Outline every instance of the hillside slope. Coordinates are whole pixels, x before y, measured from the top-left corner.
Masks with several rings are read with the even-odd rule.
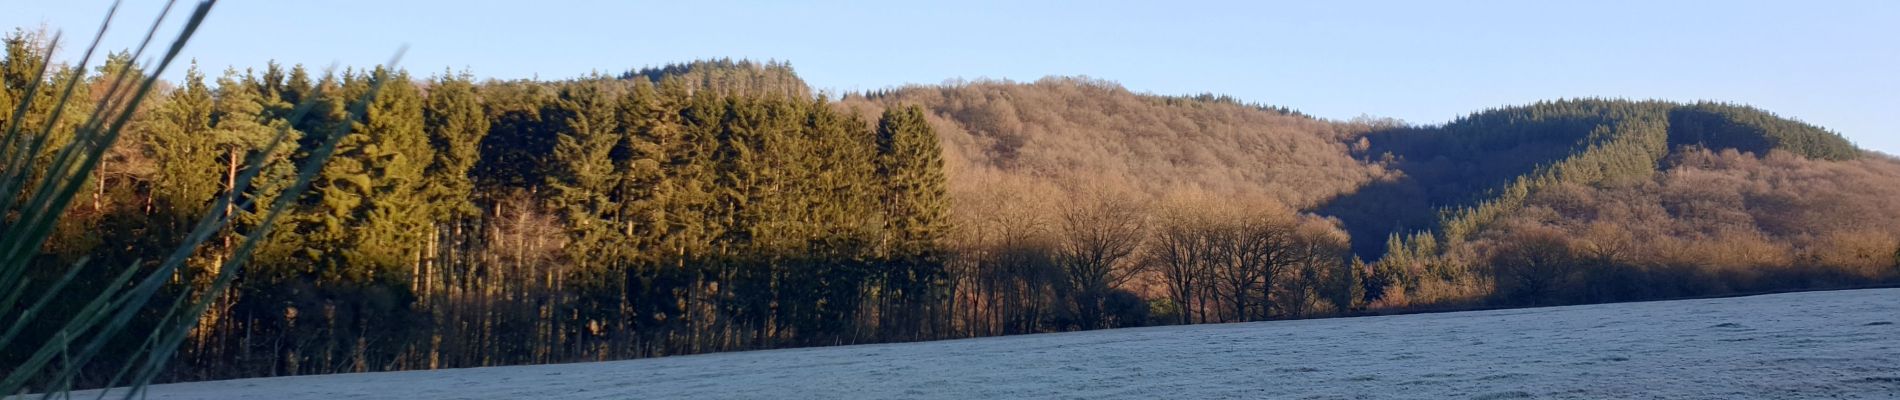
[[[1415,295],[1436,279],[1480,290],[1462,294],[1429,294],[1427,302],[1464,295],[1494,295],[1541,303],[1590,302],[1839,285],[1892,279],[1900,270],[1900,228],[1882,222],[1900,218],[1892,197],[1900,192],[1899,163],[1887,156],[1862,152],[1836,133],[1750,107],[1711,103],[1687,104],[1586,99],[1549,102],[1482,112],[1441,126],[1415,127],[1368,134],[1370,152],[1391,163],[1401,177],[1376,183],[1322,207],[1319,213],[1339,217],[1355,237],[1355,251],[1363,257],[1383,259],[1380,283],[1401,283]]]
[[[1581,99],[1548,102],[1483,111],[1440,126],[1405,127],[1369,133],[1366,155],[1388,163],[1400,172],[1397,178],[1378,182],[1322,207],[1320,213],[1344,218],[1350,232],[1362,239],[1355,248],[1361,256],[1373,258],[1386,249],[1376,247],[1387,234],[1431,230],[1448,237],[1447,242],[1459,242],[1503,215],[1514,213],[1526,196],[1559,182],[1598,185],[1651,177],[1671,167],[1664,159],[1675,150],[1692,147],[1718,151],[1732,149],[1765,157],[1776,150],[1818,160],[1843,161],[1860,158],[1862,152],[1837,134],[1753,108],[1716,103],[1680,104],[1666,102]]]
[[[1280,108],[1249,105],[1211,96],[1171,97],[1132,93],[1110,82],[1083,78],[1048,78],[1031,83],[984,81],[907,87],[846,98],[838,103],[866,114],[894,105],[919,104],[928,109],[944,145],[959,215],[984,224],[982,215],[1055,213],[1009,209],[1053,210],[1098,191],[1134,204],[1162,205],[1179,195],[1258,208],[1260,198],[1334,221],[1349,235],[1353,256],[1379,263],[1365,269],[1366,299],[1382,306],[1505,301],[1494,294],[1516,290],[1514,280],[1534,278],[1535,294],[1603,284],[1599,279],[1647,282],[1667,289],[1635,289],[1627,282],[1591,295],[1570,293],[1534,303],[1571,303],[1848,285],[1900,277],[1900,223],[1894,195],[1900,194],[1900,163],[1888,156],[1865,152],[1832,131],[1751,107],[1721,103],[1572,99],[1480,111],[1445,124],[1425,126],[1319,120]],[[1525,278],[1510,268],[1529,262],[1568,272]],[[1536,245],[1557,258],[1546,262],[1509,259]]]
[[[1230,398],[1669,398],[1880,397],[1900,391],[1900,319],[1900,289],[1781,294],[1751,297],[1532,309],[1133,329],[915,343],[743,352],[615,362],[254,379],[153,386],[150,399],[197,399],[462,398],[466,399],[541,398]]]
[[[1134,93],[1112,82],[1083,78],[1049,78],[1030,83],[979,81],[933,86],[913,86],[844,99],[841,104],[875,116],[876,111],[893,105],[918,104],[933,112],[932,120],[943,142],[953,186],[975,186],[1002,176],[1080,190],[1089,185],[1120,185],[1153,199],[1175,190],[1200,190],[1223,196],[1266,197],[1301,209],[1352,190],[1386,173],[1379,164],[1360,162],[1349,155],[1351,139],[1370,127],[1316,119],[1281,108],[1250,105],[1219,97],[1170,97]]]

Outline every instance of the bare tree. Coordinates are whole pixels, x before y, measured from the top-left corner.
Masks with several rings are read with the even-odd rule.
[[[1576,265],[1568,241],[1561,232],[1550,228],[1527,229],[1524,235],[1504,243],[1493,256],[1498,294],[1504,299],[1529,304],[1553,301],[1567,278],[1575,272]]]
[[[1322,299],[1343,297],[1322,292],[1326,290],[1342,290],[1350,293],[1351,288],[1328,285],[1328,281],[1337,281],[1333,274],[1353,274],[1351,270],[1342,270],[1341,266],[1346,265],[1346,258],[1349,253],[1349,245],[1346,237],[1337,227],[1319,221],[1310,220],[1301,222],[1294,229],[1291,242],[1292,248],[1288,253],[1288,269],[1286,282],[1276,303],[1289,318],[1301,318],[1310,315],[1317,309]],[[1342,308],[1350,307],[1351,297],[1346,297],[1335,306]]]
[[[1242,321],[1264,319],[1270,309],[1270,297],[1275,281],[1296,262],[1295,220],[1290,211],[1275,207],[1265,206],[1237,212],[1217,223],[1209,235],[1211,260],[1215,276],[1232,312],[1231,318]]]
[[[957,195],[966,200],[956,203],[954,244],[958,255],[951,272],[959,290],[958,306],[972,335],[990,335],[1033,332],[1044,316],[1040,298],[1048,294],[1048,289],[1060,274],[1051,272],[1049,241],[1051,220],[1046,199],[1054,197],[1049,186],[1014,179],[994,179],[981,186],[964,189]]]
[[[1212,281],[1212,272],[1208,260],[1211,253],[1209,235],[1213,225],[1212,219],[1203,207],[1206,203],[1191,196],[1176,195],[1158,213],[1155,228],[1142,256],[1142,262],[1158,275],[1172,300],[1176,302],[1181,311],[1177,322],[1182,324],[1195,323],[1193,316],[1198,311],[1195,305],[1205,294]]]
[[[1083,329],[1095,329],[1103,326],[1102,301],[1111,290],[1120,288],[1141,271],[1140,264],[1126,261],[1139,247],[1145,235],[1145,217],[1141,206],[1122,196],[1117,196],[1104,192],[1096,192],[1064,208],[1062,212],[1057,241],[1057,259],[1067,274]]]

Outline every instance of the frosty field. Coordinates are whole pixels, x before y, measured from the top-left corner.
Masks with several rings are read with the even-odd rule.
[[[440,398],[444,399],[845,398],[1476,398],[1672,398],[1896,398],[1900,389],[1900,288],[1768,295],[1751,297],[1340,319],[1150,328],[914,343],[745,352],[597,363],[255,379],[162,385],[152,388],[151,399],[227,399]]]

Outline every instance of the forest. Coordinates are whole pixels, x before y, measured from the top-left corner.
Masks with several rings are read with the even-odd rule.
[[[130,123],[34,262],[46,265],[122,265],[162,258],[202,214],[230,215],[235,221],[170,277],[164,293],[185,297],[210,284],[242,236],[263,226],[261,209],[215,205],[228,194],[263,203],[294,179],[294,166],[336,139],[328,162],[197,323],[164,381],[593,361],[754,349],[926,340],[1157,325],[1290,319],[1484,307],[1596,303],[1900,283],[1900,159],[1860,149],[1832,131],[1743,105],[1606,99],[1563,100],[1481,111],[1439,126],[1366,118],[1341,122],[1216,95],[1170,96],[1133,93],[1110,80],[1053,77],[1029,83],[982,80],[839,94],[814,91],[784,62],[706,60],[559,80],[478,80],[462,70],[422,75],[380,67],[326,71],[274,64],[207,71],[198,64],[131,111]],[[48,66],[45,82],[79,81],[95,104],[110,104],[109,76],[137,64],[120,52],[93,70],[42,65],[45,38],[22,30],[8,36],[0,71],[0,109],[26,112],[0,115],[0,125],[48,126],[45,140],[57,144],[87,110],[54,115],[55,101],[21,95]],[[22,328],[25,342],[51,340],[53,326]],[[103,270],[86,270],[74,285],[109,285]],[[0,347],[0,374],[27,354]],[[279,131],[290,132],[297,145],[263,151]],[[81,386],[106,384],[112,370],[81,375]],[[379,92],[360,115],[346,108],[374,88]],[[73,313],[81,300],[55,302],[48,314]],[[256,188],[227,193],[250,174]],[[160,306],[132,321],[155,324]]]

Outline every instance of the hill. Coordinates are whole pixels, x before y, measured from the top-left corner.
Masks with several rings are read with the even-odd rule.
[[[1047,78],[1034,82],[982,81],[906,87],[847,97],[839,104],[865,113],[900,104],[922,104],[941,137],[964,226],[999,225],[996,215],[1049,214],[1101,193],[1145,207],[1153,220],[1181,198],[1200,198],[1189,209],[1219,208],[1214,203],[1246,204],[1243,209],[1288,206],[1307,217],[1331,220],[1346,233],[1354,256],[1376,263],[1363,269],[1367,300],[1383,306],[1510,301],[1573,303],[1841,285],[1900,276],[1900,225],[1886,223],[1900,217],[1900,161],[1859,149],[1835,132],[1745,105],[1577,98],[1481,111],[1441,125],[1413,126],[1381,121],[1331,121],[1312,118],[1284,108],[1251,105],[1216,96],[1175,97],[1133,93],[1111,82],[1085,78]],[[1505,296],[1554,298],[1503,300],[1497,291],[1520,291],[1511,250],[1536,245],[1563,250],[1555,276],[1535,279],[1529,292]],[[981,228],[992,231],[1053,231],[1056,221]],[[1555,295],[1556,287],[1594,287],[1597,293]],[[1603,279],[1649,282],[1665,289],[1596,282]],[[1534,245],[1523,240],[1547,236],[1562,238]]]
[[[165,281],[164,296],[218,295],[164,380],[186,380],[569,362],[791,347],[944,339],[1158,325],[1294,319],[1419,309],[1584,303],[1896,283],[1900,242],[1900,161],[1861,151],[1826,130],[1744,106],[1582,99],[1487,110],[1443,125],[1413,126],[1386,121],[1332,121],[1218,96],[1157,96],[1088,78],[962,82],[832,96],[816,94],[785,64],[716,60],[561,80],[476,81],[465,74],[421,78],[382,68],[322,73],[272,64],[258,70],[227,69],[211,86],[195,67],[132,113],[127,130],[31,262],[35,282],[78,261],[127,266],[165,257],[198,215],[226,212],[238,220]],[[299,179],[289,166],[331,153],[308,193],[293,201],[226,292],[204,293],[245,234],[267,231],[256,206],[212,207],[216,198],[267,199]],[[105,72],[62,67],[45,76],[77,78],[81,93],[109,91]],[[65,133],[49,104],[31,103],[20,120],[40,132]],[[8,43],[7,66],[30,71],[38,50],[21,38]],[[18,343],[58,340],[57,323],[22,327]],[[88,269],[72,281],[94,289],[114,279],[105,269]],[[0,86],[19,89],[55,80],[2,73]],[[117,366],[101,364],[74,383],[103,386]],[[69,318],[85,302],[57,298],[45,314]],[[22,167],[41,172],[59,150],[43,147]],[[11,346],[0,350],[0,371],[31,356]],[[387,88],[356,115],[345,110],[373,88]],[[231,194],[233,178],[254,173],[253,190]],[[281,129],[296,140],[271,150],[261,147]],[[130,314],[130,324],[155,324],[165,313]],[[244,159],[267,160],[267,168],[243,170]]]
[[[1900,231],[1879,223],[1900,216],[1890,200],[1900,186],[1899,165],[1891,157],[1861,151],[1836,133],[1749,107],[1715,103],[1686,104],[1586,99],[1549,102],[1482,112],[1441,126],[1415,127],[1369,133],[1369,152],[1390,163],[1402,177],[1374,184],[1322,207],[1318,212],[1340,218],[1354,235],[1357,254],[1383,259],[1387,282],[1404,282],[1411,292],[1421,290],[1420,280],[1462,281],[1508,293],[1487,293],[1533,302],[1587,302],[1757,290],[1781,286],[1823,285],[1893,277]],[[1637,288],[1600,280],[1637,280],[1674,289]],[[1595,293],[1557,296],[1550,292],[1585,287]],[[1523,259],[1520,255],[1527,247],[1554,258]],[[1874,224],[1846,222],[1841,214]],[[1386,235],[1383,249],[1371,238]],[[1821,203],[1842,202],[1825,212]]]
[[[931,120],[943,142],[953,186],[974,187],[990,180],[1014,178],[1076,191],[1092,185],[1124,186],[1147,199],[1157,199],[1174,190],[1199,190],[1222,196],[1263,197],[1300,208],[1349,192],[1386,173],[1380,164],[1362,162],[1350,156],[1351,140],[1370,126],[1320,120],[1283,108],[1245,104],[1227,98],[1211,96],[1176,97],[1134,93],[1113,82],[1095,79],[1052,77],[1029,83],[1001,81],[962,82],[936,86],[912,86],[847,97],[840,104],[870,114],[892,105],[917,104],[931,111]]]

